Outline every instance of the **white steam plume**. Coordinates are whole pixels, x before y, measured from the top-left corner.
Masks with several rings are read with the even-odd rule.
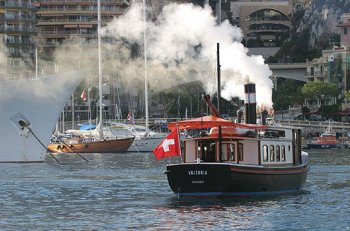
[[[272,73],[261,56],[247,56],[248,51],[240,42],[242,38],[242,33],[240,29],[229,24],[227,20],[218,25],[209,6],[197,7],[191,4],[176,4],[172,3],[164,7],[162,12],[154,23],[148,19],[146,32],[147,40],[148,68],[150,83],[159,87],[162,82],[182,83],[197,80],[202,81],[209,92],[215,89],[216,70],[216,44],[220,42],[220,54],[222,86],[222,96],[228,100],[235,96],[244,99],[244,83],[255,83],[257,90],[257,104],[272,107],[271,97],[273,84],[269,77]],[[103,35],[113,37],[121,41],[127,41],[143,45],[143,12],[141,4],[133,4],[126,14],[114,20],[103,29]],[[133,67],[127,65],[134,65],[138,68],[142,67],[142,60],[129,59],[119,71],[133,75],[128,69]],[[138,70],[138,74],[143,73]]]

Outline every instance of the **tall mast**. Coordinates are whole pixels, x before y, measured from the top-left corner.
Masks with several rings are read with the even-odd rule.
[[[36,47],[35,50],[35,78],[38,79],[38,47]]]
[[[221,89],[221,80],[220,59],[219,47],[219,43],[217,43],[217,82],[218,86],[217,99],[217,108],[219,115],[220,113],[220,105]]]
[[[103,138],[103,123],[102,119],[103,115],[102,110],[102,77],[101,58],[101,37],[100,33],[101,25],[101,17],[100,0],[98,0],[98,27],[97,31],[98,37],[98,69],[99,87],[99,110],[100,108],[99,115],[100,129],[99,134],[100,132],[100,138]]]
[[[217,99],[218,113],[220,116],[220,106],[221,88],[221,71],[220,66],[221,68],[220,61],[219,44],[218,42],[217,45],[217,70],[218,74],[217,78],[218,84],[218,94]],[[222,161],[222,128],[223,127],[219,126],[219,146],[219,153],[220,161]]]
[[[146,0],[143,0],[143,12],[144,30],[144,70],[145,92],[145,125],[147,130],[149,127],[149,119],[148,102],[148,85],[147,66],[147,56],[146,31],[147,28],[146,23]]]

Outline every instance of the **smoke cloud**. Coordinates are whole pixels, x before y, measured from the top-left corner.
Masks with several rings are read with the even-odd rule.
[[[248,49],[240,43],[243,36],[240,29],[231,25],[227,20],[218,25],[209,6],[199,7],[189,4],[180,4],[172,3],[164,7],[160,15],[154,20],[147,18],[146,29],[147,74],[151,90],[158,90],[176,86],[187,82],[202,81],[208,94],[214,94],[217,89],[216,45],[220,43],[220,52],[222,96],[228,100],[237,96],[244,100],[244,84],[254,82],[257,87],[257,102],[259,106],[263,105],[268,107],[272,107],[272,82],[269,78],[272,73],[261,56],[247,56]],[[143,89],[144,83],[144,60],[143,56],[144,42],[144,26],[142,5],[133,3],[125,14],[115,19],[102,29],[103,42],[102,47],[102,72],[105,79],[112,79],[117,78],[133,87]],[[39,60],[38,65],[39,76],[51,73],[69,71],[79,69],[86,70],[86,79],[98,78],[97,53],[96,41],[84,41],[80,38],[73,37],[56,49],[52,60]],[[6,65],[3,59],[0,52],[0,64]],[[147,15],[152,15],[149,10]]]
[[[209,6],[199,7],[189,4],[180,4],[172,3],[164,7],[156,21],[146,20],[146,38],[147,74],[152,88],[167,87],[186,82],[199,80],[204,83],[208,93],[213,94],[216,90],[216,45],[220,43],[220,59],[221,67],[222,97],[229,100],[233,97],[237,96],[244,100],[244,83],[255,83],[257,87],[257,104],[269,107],[273,106],[271,101],[273,83],[269,78],[272,73],[264,62],[262,56],[247,56],[248,49],[241,44],[242,34],[240,29],[231,25],[227,20],[218,25]],[[143,49],[144,31],[143,10],[141,4],[134,4],[124,15],[114,20],[101,30],[103,36],[112,37],[118,41],[126,41],[129,45],[133,43],[139,44]],[[131,57],[131,52],[124,52],[118,53],[123,57],[119,60],[120,66],[120,75],[126,75],[131,78],[143,76],[143,58],[136,59]]]

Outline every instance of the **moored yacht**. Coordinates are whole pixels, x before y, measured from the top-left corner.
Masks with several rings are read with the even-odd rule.
[[[160,143],[164,138],[166,134],[158,132],[153,131],[144,126],[138,125],[120,123],[110,122],[108,127],[112,135],[118,137],[122,137],[129,133],[130,134],[135,137],[135,138],[132,144],[127,151],[132,152],[152,152],[156,145]]]

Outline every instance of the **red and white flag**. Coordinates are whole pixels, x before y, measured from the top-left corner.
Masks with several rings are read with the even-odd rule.
[[[85,90],[85,88],[81,94],[81,96],[80,96],[83,101],[86,101],[87,99],[87,92]]]
[[[130,110],[127,116],[127,121],[131,124],[135,123],[134,122],[133,119],[133,115],[131,111]]]
[[[166,138],[160,143],[159,143],[153,151],[154,154],[157,160],[168,157],[175,156],[179,156],[181,155],[180,148],[179,136],[177,130],[175,130],[166,136]]]

